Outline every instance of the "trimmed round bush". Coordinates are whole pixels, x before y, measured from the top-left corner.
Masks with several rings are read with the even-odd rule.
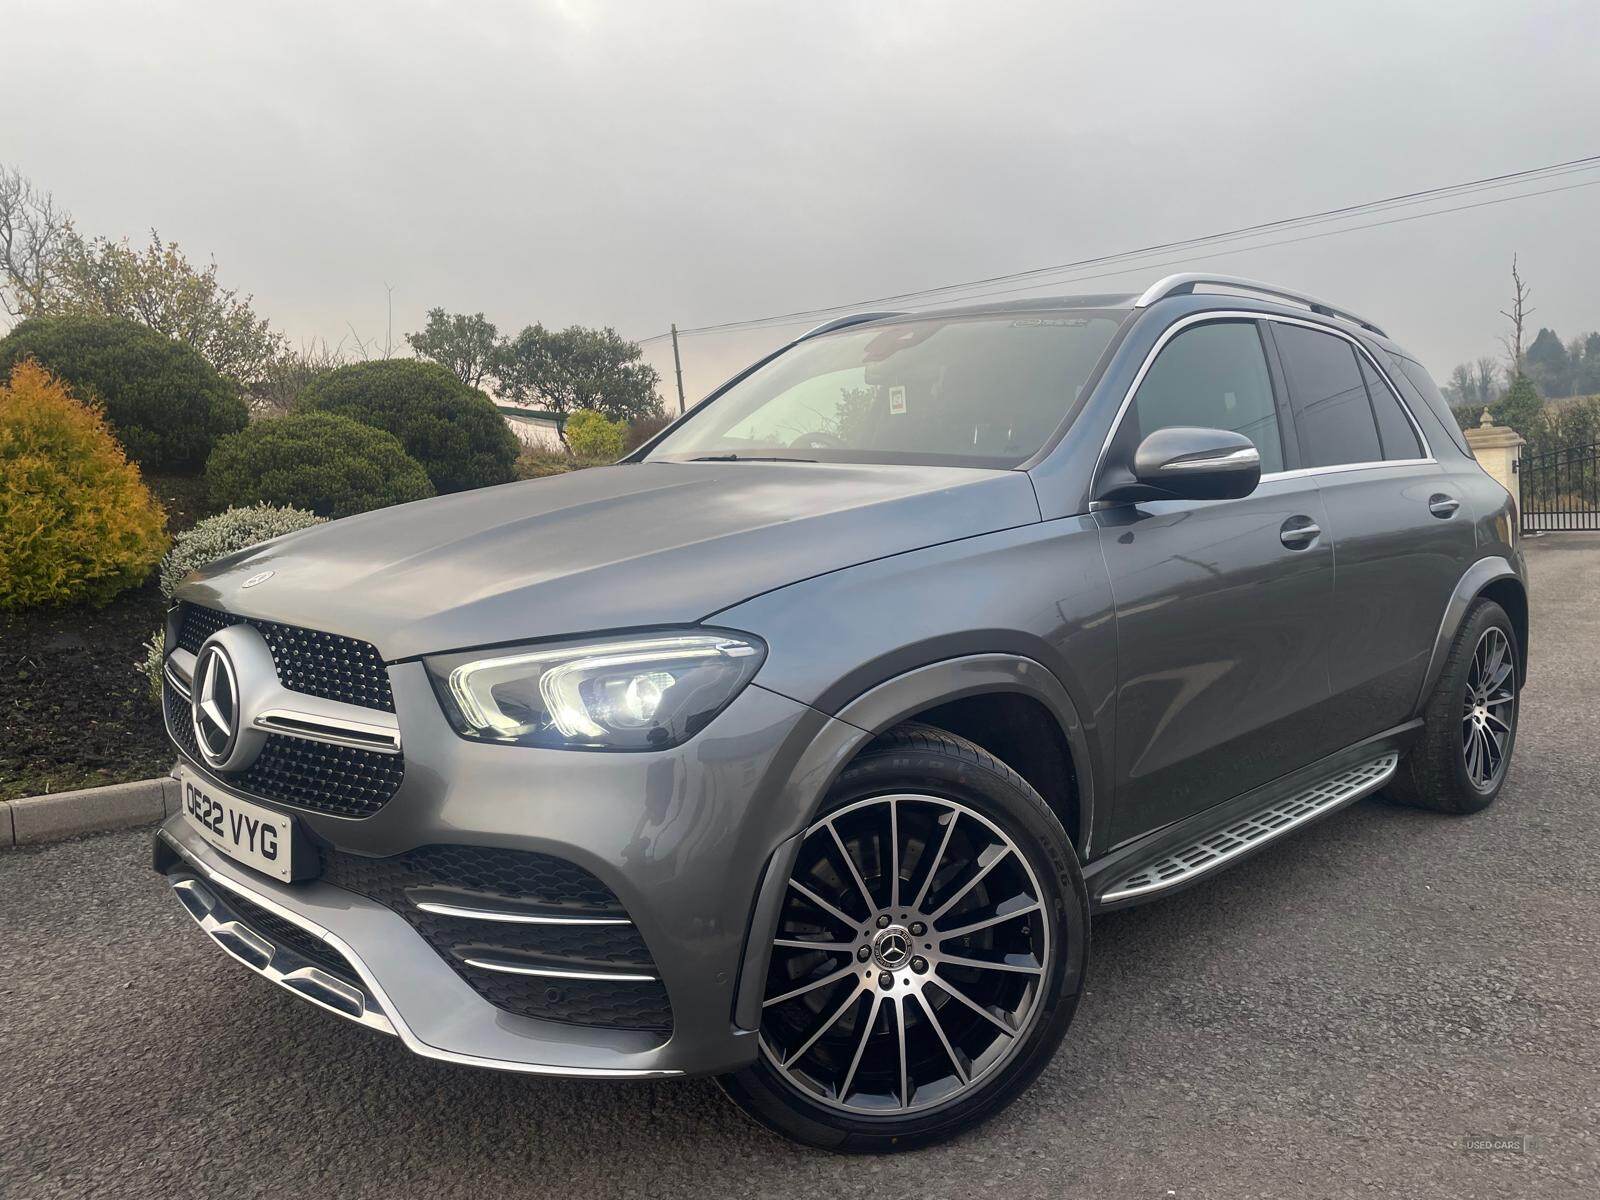
[[[98,409],[77,401],[63,384],[31,360],[11,368],[8,384],[0,385],[0,610],[83,602],[98,606],[145,580],[168,547],[165,513],[129,462]]]
[[[323,517],[340,517],[432,496],[435,491],[421,465],[406,454],[398,439],[387,433],[342,416],[317,412],[304,412],[258,421],[241,432],[223,439],[212,454],[206,470],[207,489],[215,506],[266,504],[300,507]]]
[[[202,521],[175,537],[173,547],[160,562],[159,585],[163,597],[171,601],[177,587],[190,572],[225,556],[292,532],[323,523],[327,520],[306,509],[283,507],[262,503],[245,507],[233,507]]]
[[[219,438],[245,428],[248,409],[235,388],[193,349],[147,327],[128,320],[99,317],[43,317],[23,321],[0,341],[0,377],[20,360],[31,357],[68,385],[77,398],[102,404],[106,419],[129,457],[149,470],[198,472]]]
[[[421,463],[439,494],[508,482],[514,479],[519,442],[485,394],[462,383],[449,371],[435,363],[417,360],[391,359],[350,364],[334,370],[309,383],[296,401],[296,410],[334,413],[386,431],[398,438],[409,455]]]
[[[577,409],[566,420],[564,431],[567,443],[573,455],[580,459],[596,459],[613,461],[622,455],[627,428],[625,423],[611,420],[601,413],[590,409]]]

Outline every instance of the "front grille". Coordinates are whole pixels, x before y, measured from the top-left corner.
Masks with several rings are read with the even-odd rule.
[[[331,849],[323,850],[323,881],[375,899],[408,920],[469,985],[494,1006],[515,1014],[588,1026],[669,1033],[672,1022],[669,1000],[660,981],[581,980],[517,975],[467,965],[471,957],[562,970],[656,974],[653,959],[634,925],[557,925],[509,923],[428,913],[415,904],[424,895],[463,907],[502,908],[572,917],[627,918],[619,899],[592,874],[570,862],[546,854],[464,845],[436,845],[387,858],[370,858]]]
[[[361,988],[360,980],[348,962],[323,939],[236,893],[226,892],[226,903],[248,927],[276,946],[291,951],[354,987]]]
[[[180,613],[177,645],[195,654],[210,635],[229,625],[245,623],[259,631],[270,649],[281,685],[292,691],[393,713],[393,697],[387,670],[375,646],[357,639],[225,613],[184,602]]]
[[[217,780],[222,787],[251,796],[333,815],[358,818],[372,815],[391,799],[403,781],[404,765],[402,756],[336,746],[276,734],[268,736],[259,756],[246,771]],[[203,767],[190,718],[190,704],[164,679],[163,702],[169,735],[185,756],[198,767]]]

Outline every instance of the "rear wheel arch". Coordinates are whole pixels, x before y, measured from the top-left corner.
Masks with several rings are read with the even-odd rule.
[[[1518,645],[1518,684],[1526,683],[1529,630],[1529,603],[1527,593],[1521,581],[1513,575],[1493,579],[1478,592],[1478,596],[1492,600],[1504,610],[1512,623]]]
[[[1478,559],[1461,576],[1447,604],[1438,629],[1429,664],[1414,705],[1414,714],[1420,714],[1431,696],[1442,672],[1455,638],[1472,603],[1481,597],[1494,600],[1508,613],[1517,636],[1519,653],[1519,683],[1525,682],[1528,658],[1529,608],[1525,584],[1520,571],[1505,557],[1492,556]]]

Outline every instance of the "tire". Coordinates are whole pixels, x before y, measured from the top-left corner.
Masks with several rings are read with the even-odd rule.
[[[1480,597],[1469,606],[1424,714],[1424,731],[1418,743],[1409,751],[1389,789],[1391,797],[1401,804],[1452,814],[1480,812],[1495,800],[1508,778],[1517,732],[1521,651],[1514,628],[1504,610],[1495,602]],[[1470,699],[1485,695],[1478,686],[1484,648],[1502,644],[1510,675],[1492,695],[1506,697],[1495,704],[1473,704]],[[1472,738],[1480,739],[1475,763]],[[1484,732],[1474,735],[1472,726],[1481,726]]]
[[[874,740],[843,772],[802,841],[769,964],[757,1060],[719,1081],[730,1097],[759,1123],[794,1141],[839,1152],[878,1153],[908,1150],[949,1139],[998,1113],[1029,1085],[1052,1057],[1072,1019],[1084,986],[1088,959],[1089,905],[1076,853],[1060,823],[1036,791],[1008,766],[962,737],[907,723]]]

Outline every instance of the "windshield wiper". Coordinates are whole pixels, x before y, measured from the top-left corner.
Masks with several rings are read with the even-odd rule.
[[[760,456],[740,455],[736,453],[727,453],[692,457],[686,461],[695,462],[732,462],[736,461],[753,462],[795,462],[814,463],[818,460],[805,458],[777,456]]]

